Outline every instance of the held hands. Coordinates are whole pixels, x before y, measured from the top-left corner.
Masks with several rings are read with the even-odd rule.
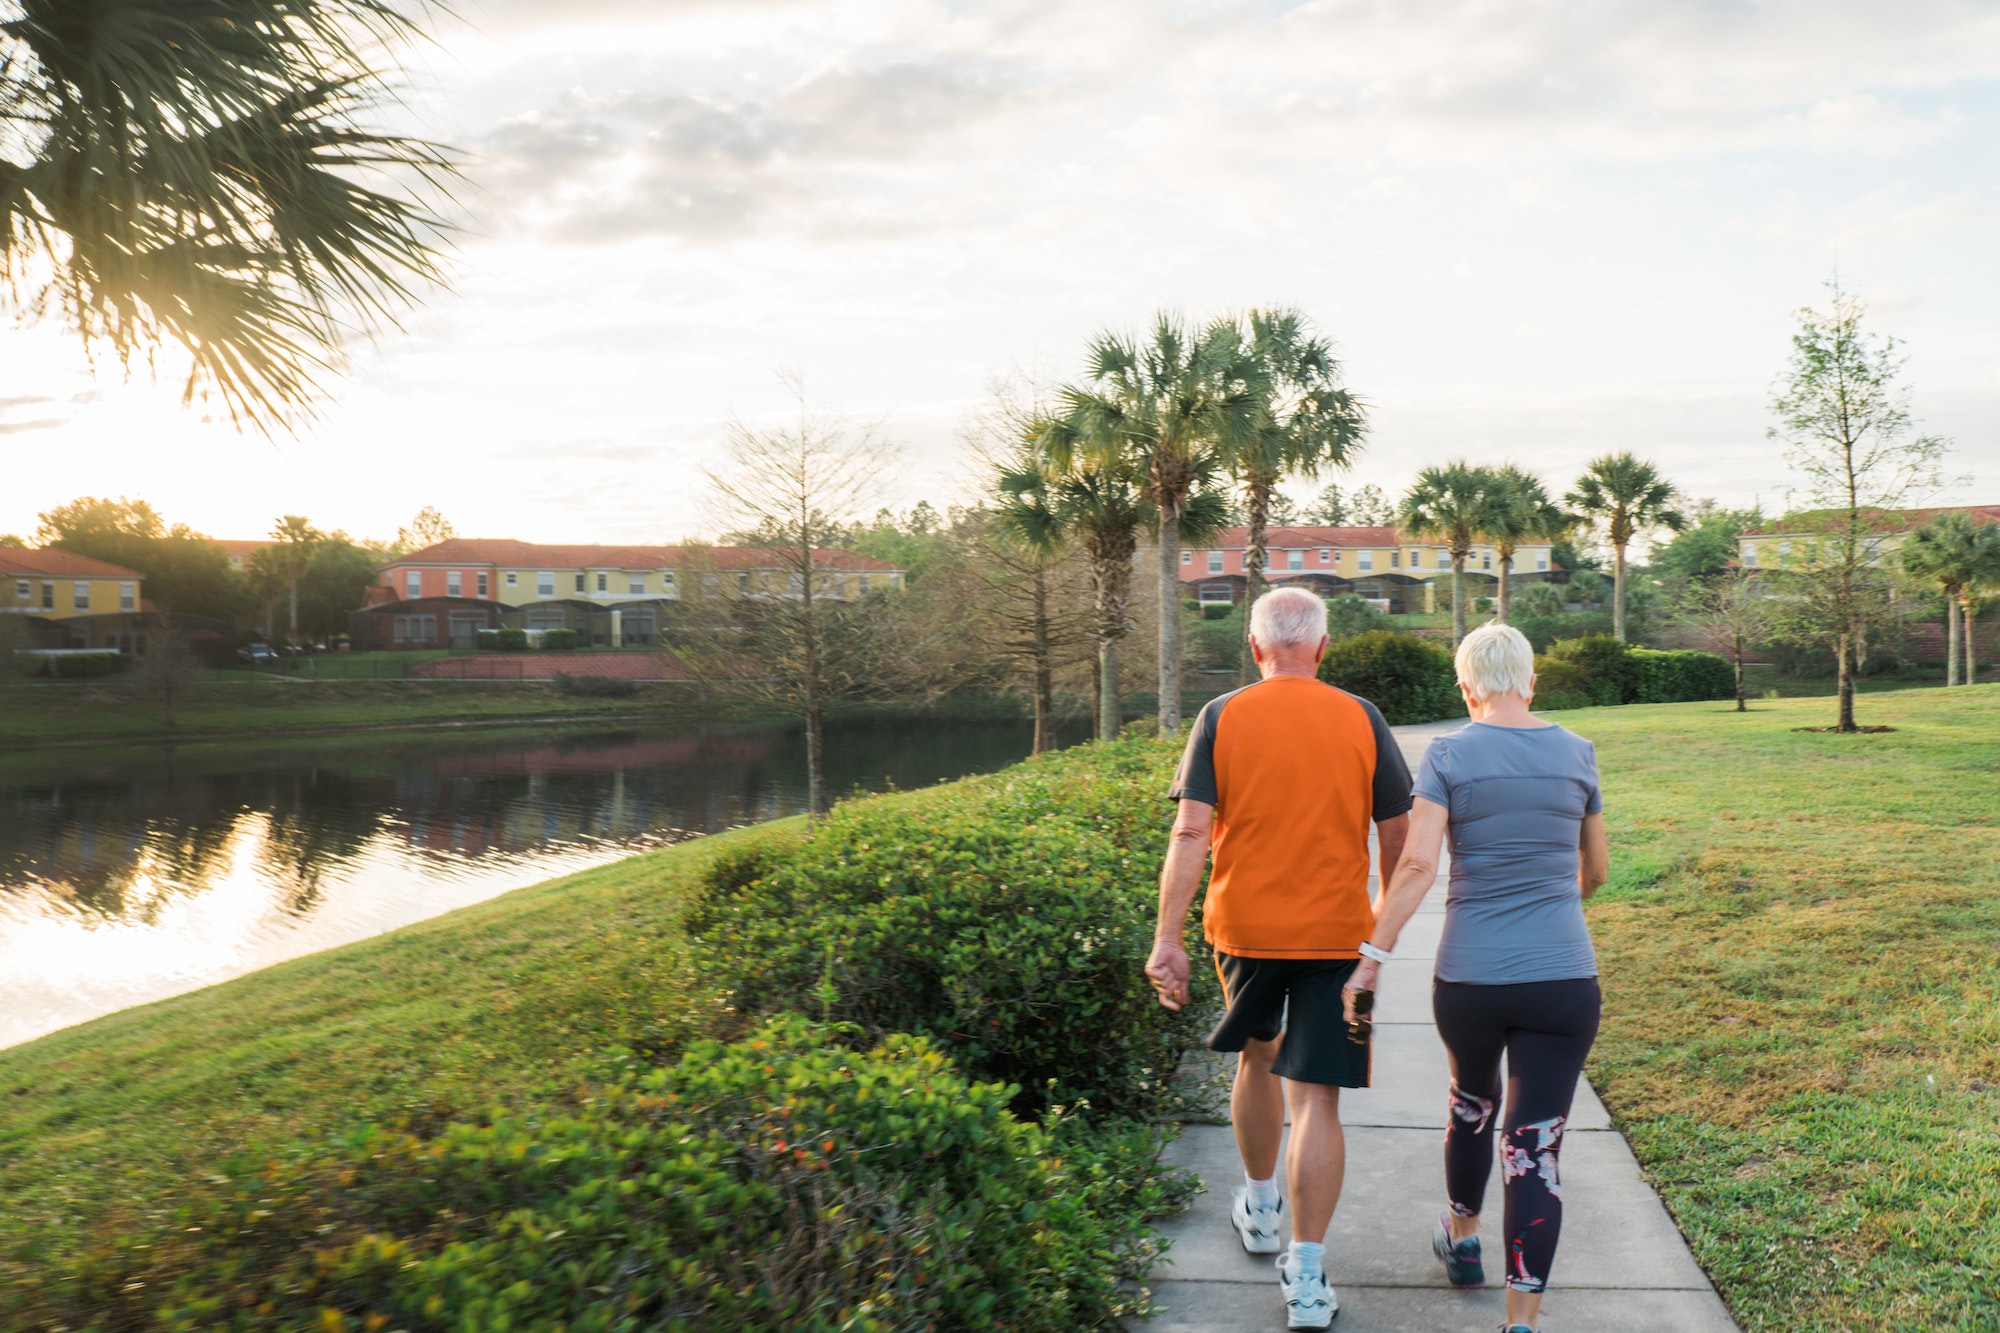
[[[1356,1021],[1355,997],[1358,992],[1372,992],[1376,990],[1380,967],[1379,963],[1371,959],[1362,959],[1343,988],[1344,1018],[1350,1024]]]
[[[1169,1010],[1178,1012],[1189,999],[1190,958],[1184,947],[1172,940],[1157,941],[1144,971],[1158,995],[1160,1003]]]

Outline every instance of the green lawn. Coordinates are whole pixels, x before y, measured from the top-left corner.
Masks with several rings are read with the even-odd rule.
[[[2000,685],[1865,695],[1858,720],[1894,733],[1844,736],[1793,730],[1832,721],[1829,699],[1760,702],[1745,716],[1711,703],[1563,713],[1560,721],[1597,742],[1613,839],[1614,878],[1589,909],[1607,984],[1606,1020],[1590,1071],[1706,1268],[1749,1329],[1996,1329],[2000,1320],[2000,945]]]
[[[611,1043],[649,1032],[673,1040],[690,1021],[681,981],[679,920],[682,888],[714,854],[745,839],[794,838],[802,821],[788,820],[663,849],[521,891],[374,939],[274,966],[230,982],[84,1024],[0,1053],[0,1247],[42,1226],[113,1211],[148,1211],[192,1173],[235,1155],[255,1160],[293,1139],[313,1139],[357,1119],[471,1110],[523,1098]]]

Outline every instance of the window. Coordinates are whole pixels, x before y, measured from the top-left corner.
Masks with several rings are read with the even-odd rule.
[[[447,572],[446,578],[447,586],[447,595],[453,597],[462,596],[462,571],[453,570]]]
[[[672,570],[662,571],[661,578],[663,587],[670,593],[676,591],[676,572]]]
[[[1549,567],[1550,555],[1548,551],[1544,550],[1537,553],[1536,560],[1536,567],[1537,571],[1547,571]]]
[[[1417,549],[1412,549],[1409,553],[1409,567],[1413,569],[1421,567],[1421,551]]]
[[[574,575],[574,592],[581,593],[586,590],[586,574],[582,571],[577,571]]]
[[[1300,549],[1294,549],[1287,552],[1287,569],[1296,571],[1304,569],[1304,551]]]
[[[1400,567],[1400,551],[1390,551],[1390,568],[1394,569]]]
[[[489,576],[487,572],[481,571],[476,574],[476,588],[477,596],[483,599],[489,597]]]
[[[52,610],[54,606],[54,583],[49,581],[44,581],[41,586],[41,605],[44,610]]]
[[[870,576],[865,573],[857,575],[857,582],[858,594],[865,595],[870,591]]]
[[[747,594],[750,589],[750,576],[748,571],[739,571],[737,575],[737,591],[742,594]]]
[[[645,577],[643,573],[633,573],[628,576],[628,594],[635,596],[643,594],[645,590]],[[665,576],[665,582],[670,588],[672,584],[672,575],[669,571]]]
[[[1207,568],[1209,573],[1213,574],[1223,572],[1223,553],[1218,550],[1208,552]]]
[[[120,582],[120,610],[127,612],[135,611],[137,607],[137,583],[129,582]]]
[[[1191,565],[1193,558],[1193,550],[1183,550],[1181,554],[1181,563],[1184,565]]]
[[[1319,553],[1320,557],[1320,563],[1324,565],[1332,563],[1333,553],[1330,548],[1322,548]]]
[[[601,571],[596,575],[596,591],[602,594],[608,590],[608,573]]]
[[[405,572],[406,599],[416,599],[422,595],[422,580],[421,571],[412,569]]]
[[[78,581],[73,584],[73,605],[75,610],[79,612],[90,610],[90,585],[86,582]]]
[[[1482,553],[1482,568],[1490,570],[1492,567],[1492,551],[1486,551]]]
[[[1357,568],[1363,572],[1372,572],[1374,565],[1374,552],[1370,550],[1363,550],[1357,553]]]
[[[537,596],[549,598],[554,596],[555,579],[553,571],[540,571],[537,575]]]
[[[433,615],[400,615],[394,617],[393,636],[397,644],[427,644],[435,641],[437,618]]]
[[[1792,547],[1792,543],[1788,541],[1779,542],[1779,554],[1781,558],[1788,557],[1791,553]]]
[[[1757,547],[1755,543],[1745,543],[1743,547],[1743,563],[1746,567],[1755,568],[1757,564]]]
[[[31,581],[26,579],[18,579],[16,585],[16,598],[21,601],[28,601],[31,597]]]
[[[516,587],[518,583],[518,575],[516,571],[507,571],[505,581],[507,587]]]

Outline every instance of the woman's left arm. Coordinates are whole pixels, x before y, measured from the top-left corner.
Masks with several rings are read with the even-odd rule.
[[[1608,843],[1602,811],[1585,815],[1581,824],[1579,859],[1579,880],[1581,897],[1587,899],[1607,881],[1609,864]]]

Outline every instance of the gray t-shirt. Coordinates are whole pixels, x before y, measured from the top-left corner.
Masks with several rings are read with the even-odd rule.
[[[1473,723],[1431,741],[1412,793],[1448,809],[1451,862],[1445,923],[1435,973],[1441,981],[1493,985],[1597,976],[1596,960],[1584,919],[1578,879],[1581,821],[1602,808],[1593,744],[1559,726],[1513,728]]]

